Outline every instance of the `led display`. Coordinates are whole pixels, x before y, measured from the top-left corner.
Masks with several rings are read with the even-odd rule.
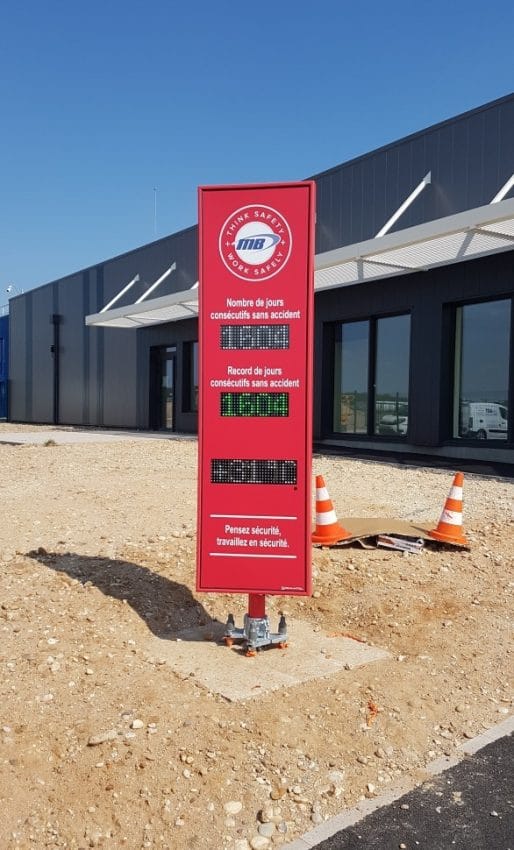
[[[234,459],[211,459],[211,483],[218,484],[268,484],[275,485],[282,484],[297,485],[297,462],[293,460]]]
[[[283,392],[223,392],[220,397],[220,411],[222,417],[289,417],[289,393]]]
[[[221,348],[227,350],[262,350],[289,349],[289,325],[220,325]]]

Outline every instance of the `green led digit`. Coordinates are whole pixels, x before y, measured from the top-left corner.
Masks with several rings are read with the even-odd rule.
[[[254,394],[250,393],[242,393],[240,396],[240,411],[239,415],[246,417],[250,417],[255,415],[254,408]]]
[[[222,417],[239,417],[272,418],[289,416],[289,394],[285,392],[249,392],[237,393],[228,392],[220,394],[220,413]]]

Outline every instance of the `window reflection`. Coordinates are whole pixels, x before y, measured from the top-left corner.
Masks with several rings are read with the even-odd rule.
[[[410,315],[401,315],[387,318],[365,321],[342,323],[336,327],[335,349],[334,430],[339,433],[358,434],[375,434],[406,437],[409,423],[408,392],[409,381]],[[368,401],[373,398],[373,422],[368,422]],[[369,360],[369,350],[377,352],[373,361]]]
[[[468,305],[458,308],[456,316],[456,347],[454,415],[454,436],[467,439],[488,440],[506,440],[508,430],[508,404],[510,321],[511,301],[505,300]]]
[[[367,433],[369,329],[369,321],[345,323],[337,326],[335,345],[335,363],[334,430],[341,433]]]
[[[405,315],[377,320],[375,391],[375,433],[387,435],[406,436],[408,427],[409,348],[410,344],[410,316]]]

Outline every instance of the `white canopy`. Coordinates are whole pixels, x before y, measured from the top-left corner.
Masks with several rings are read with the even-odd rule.
[[[509,250],[514,247],[514,199],[507,199],[365,241],[316,255],[315,260],[315,291],[339,288],[419,271],[423,271]],[[183,320],[198,315],[198,283],[191,289],[86,316],[86,325],[93,326],[131,328]]]

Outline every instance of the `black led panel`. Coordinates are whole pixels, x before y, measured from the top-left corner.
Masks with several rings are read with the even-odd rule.
[[[258,350],[289,349],[289,325],[275,325],[220,325],[220,344],[222,349],[229,350]]]
[[[284,484],[295,485],[297,481],[297,462],[293,460],[211,459],[211,483],[228,484]]]

